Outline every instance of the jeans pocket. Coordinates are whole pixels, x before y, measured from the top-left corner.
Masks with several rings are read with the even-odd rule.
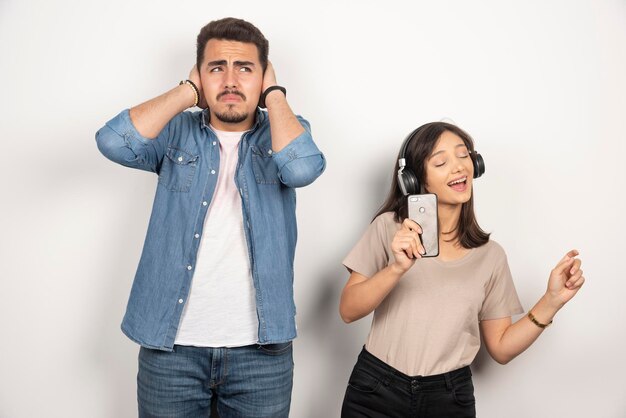
[[[265,354],[272,355],[280,355],[289,352],[292,347],[292,342],[290,341],[285,343],[279,343],[271,344],[257,345],[258,350]]]
[[[258,184],[279,184],[278,172],[278,168],[276,163],[272,156],[272,152],[270,148],[261,147],[261,146],[255,145],[251,146],[252,158],[252,166],[255,179]]]
[[[375,391],[381,383],[379,379],[360,367],[356,366],[352,372],[349,379],[348,384],[349,387],[363,393],[371,393]]]
[[[189,192],[192,182],[196,172],[198,156],[183,150],[173,147],[169,147],[163,160],[159,176],[159,184],[163,185],[168,190],[176,192]]]
[[[455,402],[461,406],[470,406],[475,404],[474,387],[471,378],[466,379],[468,380],[464,380],[455,384],[453,390],[453,394]]]

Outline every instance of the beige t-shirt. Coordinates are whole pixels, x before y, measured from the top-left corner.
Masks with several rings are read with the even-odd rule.
[[[479,329],[479,320],[504,318],[524,312],[513,283],[505,252],[499,244],[491,240],[487,244],[470,250],[461,260],[442,261],[437,258],[418,259],[376,309],[365,348],[375,356],[391,366],[410,376],[425,376],[447,372],[469,365],[477,354],[481,343]],[[342,262],[346,267],[369,278],[394,261],[391,245],[394,235],[401,225],[394,221],[392,212],[387,212],[377,217],[370,225],[364,235]]]

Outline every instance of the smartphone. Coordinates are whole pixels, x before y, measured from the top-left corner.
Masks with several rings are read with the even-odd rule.
[[[437,209],[437,196],[433,194],[408,195],[408,217],[412,220],[419,224],[422,229],[422,233],[420,237],[423,246],[426,252],[422,257],[437,257],[439,253],[438,210]]]

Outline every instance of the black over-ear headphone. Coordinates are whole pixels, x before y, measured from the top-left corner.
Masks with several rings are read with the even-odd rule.
[[[408,145],[413,138],[425,125],[416,129],[409,134],[404,141],[402,146],[398,163],[399,169],[397,174],[398,184],[404,196],[420,193],[420,185],[416,175],[411,169],[406,166],[405,156]],[[474,171],[473,178],[478,178],[484,174],[485,170],[485,164],[481,155],[477,151],[470,150],[470,156],[472,160]]]

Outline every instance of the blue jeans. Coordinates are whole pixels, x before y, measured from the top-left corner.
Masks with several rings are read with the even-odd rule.
[[[141,347],[139,354],[139,369],[137,378],[139,417],[210,417],[212,400],[220,418],[239,417],[288,417],[290,407],[293,373],[292,342],[279,344],[255,345],[232,348],[208,348],[175,345],[173,353]]]

